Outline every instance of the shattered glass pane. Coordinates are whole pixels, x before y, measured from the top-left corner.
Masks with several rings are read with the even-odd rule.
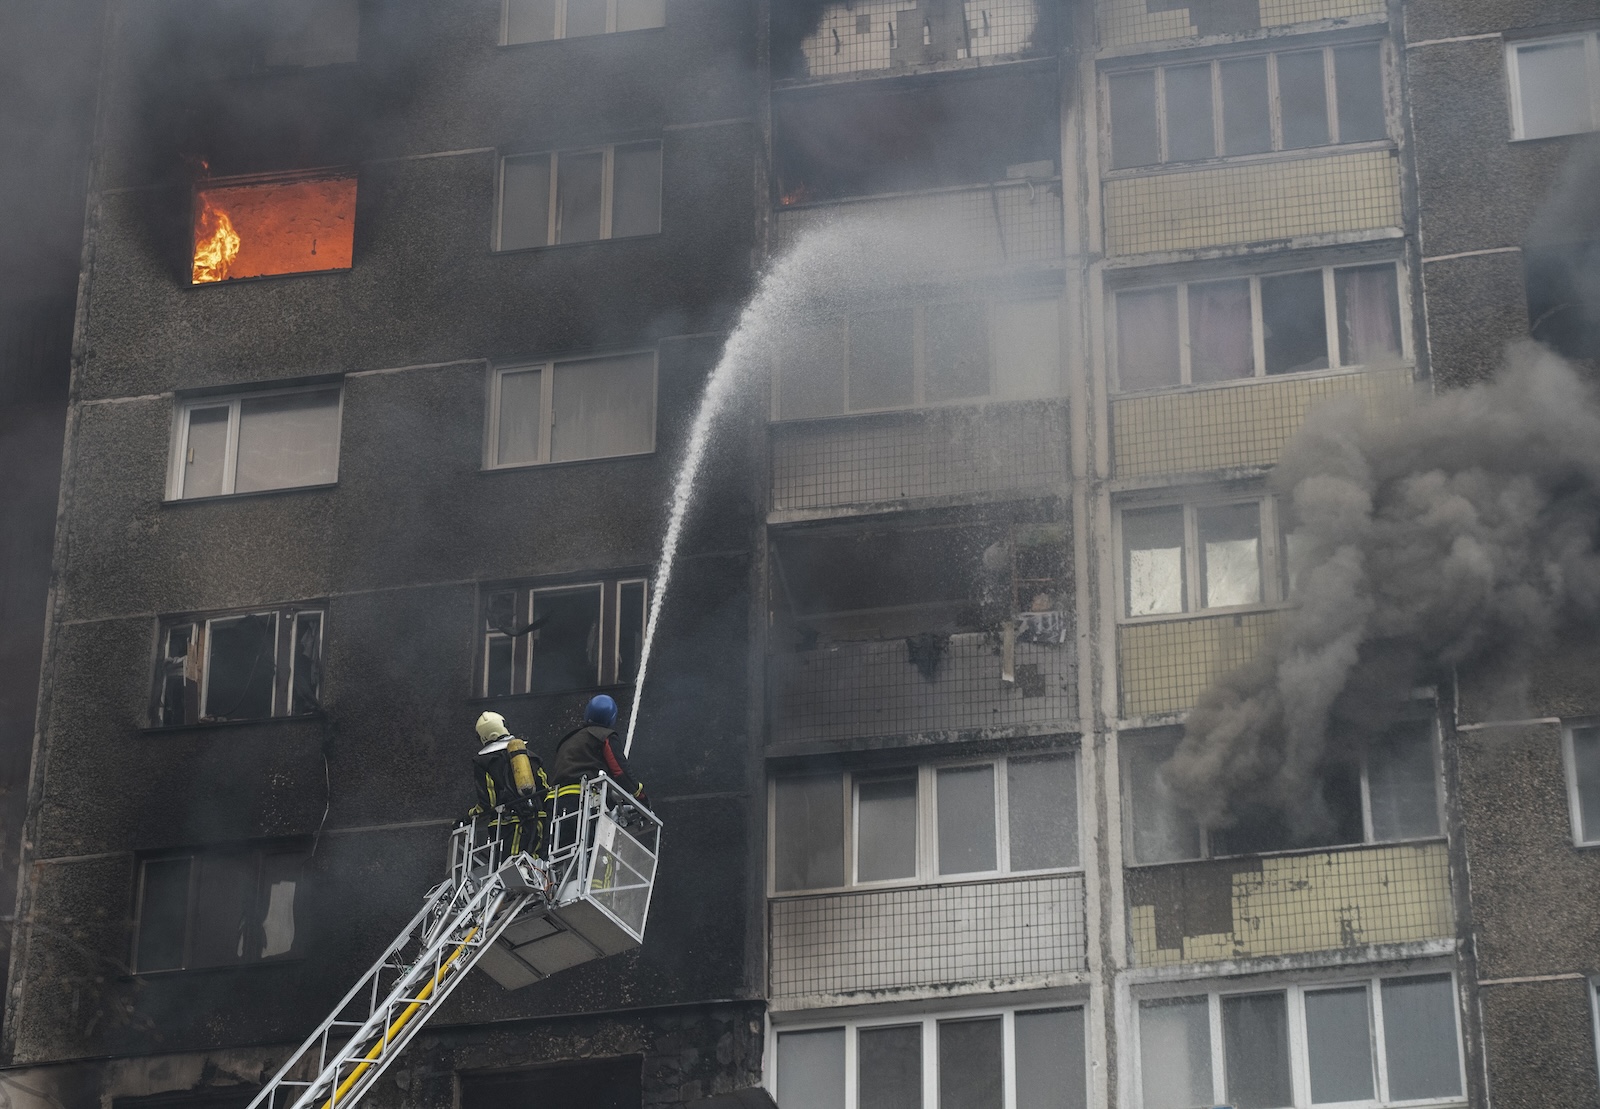
[[[658,233],[660,229],[662,165],[662,149],[658,141],[617,146],[614,151],[613,176],[613,216],[611,234],[613,238]]]
[[[514,640],[498,634],[490,634],[488,638],[486,687],[485,696],[491,697],[508,695],[514,692],[513,684],[514,664]]]
[[[1112,137],[1112,169],[1154,164],[1160,161],[1160,149],[1155,90],[1155,71],[1150,71],[1112,76],[1108,81]]]
[[[500,222],[498,249],[507,250],[546,246],[549,240],[550,200],[550,154],[536,154],[504,158],[502,170]]]
[[[1373,839],[1380,842],[1437,836],[1440,832],[1432,733],[1431,725],[1422,723],[1404,726],[1368,751],[1368,781]]]
[[[222,406],[190,409],[186,454],[183,462],[181,495],[186,498],[214,496],[224,493],[224,477],[230,406]]]
[[[1221,62],[1219,66],[1223,104],[1224,153],[1228,155],[1258,153],[1270,150],[1272,143],[1266,56]]]
[[[937,822],[939,873],[945,875],[984,872],[997,870],[994,766],[986,765],[941,769],[937,773]]]
[[[1000,1016],[969,1020],[943,1021],[938,1023],[939,1077],[939,1109],[1002,1109],[1004,1101],[1003,1020]]]
[[[291,679],[291,714],[302,714],[316,712],[320,706],[322,615],[318,613],[301,613],[295,616]]]
[[[499,377],[498,428],[495,465],[520,465],[539,461],[543,426],[542,399],[542,370],[520,370],[501,373]]]
[[[604,155],[601,151],[559,154],[557,164],[557,219],[556,242],[568,243],[597,240],[600,236],[602,184]]]
[[[1309,1082],[1314,1104],[1372,1100],[1375,1094],[1367,986],[1307,992],[1304,1000],[1307,1035]]]
[[[1127,602],[1127,616],[1141,616],[1182,612],[1185,607],[1183,540],[1183,511],[1180,507],[1123,512],[1122,516]]]
[[[858,1106],[876,1109],[922,1109],[922,1029],[920,1025],[862,1029],[858,1033]]]
[[[1329,367],[1327,334],[1322,274],[1319,270],[1261,278],[1260,282],[1266,373],[1277,374],[1323,369]]]
[[[865,882],[915,877],[917,865],[917,779],[913,776],[885,779],[870,779],[857,782],[856,861],[856,881]]]
[[[846,1097],[845,1054],[845,1030],[841,1028],[779,1033],[777,1046],[778,1096],[785,1109],[844,1109]]]
[[[1071,755],[1008,759],[1007,770],[1010,867],[1013,872],[1077,866],[1079,859],[1078,834],[1078,801],[1075,758]]]
[[[1119,293],[1116,298],[1118,379],[1120,388],[1125,391],[1165,387],[1181,384],[1176,286]]]
[[[1285,150],[1328,144],[1329,139],[1326,88],[1322,50],[1276,54],[1283,143]]]
[[[1379,44],[1373,43],[1334,49],[1339,141],[1344,143],[1384,139],[1387,135],[1384,104],[1382,63]]]
[[[837,775],[779,778],[774,786],[774,889],[778,892],[837,887],[844,885],[844,821],[843,782]]]
[[[1015,1062],[1016,1109],[1087,1109],[1087,1077],[1085,1045],[1084,1010],[1079,1008],[1018,1012],[1015,1017]]]
[[[597,585],[569,589],[537,590],[533,593],[532,619],[535,623],[545,620],[533,633],[533,660],[530,692],[543,693],[590,688],[599,684],[601,587]]]
[[[191,860],[187,857],[146,861],[143,865],[136,969],[142,972],[178,968],[183,965]]]
[[[234,491],[241,493],[260,490],[333,483],[338,477],[340,390],[336,388],[243,399],[240,403],[239,437]]]
[[[1201,546],[1202,606],[1208,608],[1252,604],[1261,602],[1260,541],[1260,504],[1253,503],[1202,508],[1197,511]]]
[[[551,40],[555,36],[556,6],[561,0],[506,0],[506,23],[505,42],[511,44]]]
[[[1176,161],[1210,158],[1215,155],[1212,90],[1212,65],[1207,62],[1202,64],[1167,68],[1164,72],[1168,159]]]
[[[238,720],[264,718],[272,715],[276,672],[275,657],[277,619],[275,614],[256,614],[210,621],[208,627],[203,718],[210,720]]]
[[[1461,1093],[1460,1059],[1455,1018],[1455,993],[1450,975],[1384,979],[1382,985],[1385,1050],[1390,1101],[1458,1097]]]
[[[1139,1007],[1140,1049],[1144,1109],[1186,1109],[1213,1105],[1209,1012],[1208,998],[1193,997],[1141,1001]]]
[[[1221,998],[1223,1036],[1228,1100],[1235,1109],[1277,1109],[1293,1105],[1293,1098],[1289,1051],[1287,999],[1283,992],[1241,995]]]
[[[632,683],[636,677],[641,656],[647,612],[646,601],[646,586],[644,582],[624,582],[619,585],[619,605],[617,659],[617,684]]]
[[[1139,863],[1154,863],[1200,858],[1200,831],[1194,819],[1178,805],[1160,773],[1161,766],[1172,754],[1175,744],[1170,742],[1129,740],[1124,749],[1124,771],[1134,856]]]

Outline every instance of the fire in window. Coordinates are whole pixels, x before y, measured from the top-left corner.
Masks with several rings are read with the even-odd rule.
[[[638,671],[647,609],[648,583],[640,578],[546,587],[508,586],[489,590],[483,602],[482,695],[492,697],[529,693],[548,694],[633,683]]]
[[[293,608],[174,618],[161,622],[152,719],[156,727],[308,715],[319,711],[324,613],[321,608]]]
[[[299,849],[262,849],[238,851],[207,851],[146,858],[141,862],[134,966],[140,973],[233,965],[294,955],[297,950],[297,896],[308,855]]]
[[[350,269],[352,262],[357,180],[353,173],[243,179],[206,184],[196,190],[194,202],[192,283],[203,284],[243,278]]]

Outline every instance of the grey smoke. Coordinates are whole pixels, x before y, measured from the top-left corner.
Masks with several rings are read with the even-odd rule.
[[[1367,418],[1354,400],[1315,410],[1287,449],[1271,483],[1292,520],[1293,602],[1261,656],[1220,681],[1202,697],[1188,720],[1183,740],[1163,772],[1183,803],[1208,826],[1223,826],[1258,806],[1279,812],[1300,833],[1316,833],[1328,824],[1317,786],[1319,772],[1395,721],[1413,688],[1446,679],[1456,667],[1490,679],[1502,700],[1515,700],[1530,661],[1568,628],[1593,620],[1600,610],[1600,412],[1594,391],[1560,357],[1531,342],[1511,347],[1503,370],[1489,383],[1419,399],[1413,408]]]

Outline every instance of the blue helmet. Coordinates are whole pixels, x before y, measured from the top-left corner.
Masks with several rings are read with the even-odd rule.
[[[597,725],[609,728],[614,725],[618,711],[617,705],[613,698],[608,695],[601,694],[592,698],[588,703],[585,710],[585,721],[590,724]]]

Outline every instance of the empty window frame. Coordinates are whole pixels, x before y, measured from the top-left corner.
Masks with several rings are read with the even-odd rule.
[[[140,973],[237,965],[296,955],[302,949],[296,926],[302,907],[298,896],[309,854],[300,848],[266,848],[165,853],[140,859],[133,969]]]
[[[1047,1109],[1083,1109],[1088,1104],[1084,1011],[1080,1006],[959,1013],[934,1017],[914,1015],[821,1027],[781,1028],[776,1031],[776,1066],[771,1078],[776,1099],[786,1109]]]
[[[1387,139],[1381,44],[1371,42],[1219,59],[1108,75],[1106,84],[1110,124],[1110,164],[1113,169]]]
[[[218,614],[162,618],[158,625],[157,663],[151,714],[153,727],[308,715],[320,710],[325,607],[314,603]]]
[[[1174,1109],[1225,1104],[1240,1109],[1299,1109],[1328,1104],[1390,1105],[1461,1101],[1464,1085],[1455,988],[1449,973],[1341,980],[1253,992],[1212,992],[1183,996],[1140,999],[1137,1005],[1140,1093],[1142,1109]]]
[[[1124,619],[1158,618],[1210,610],[1231,609],[1280,603],[1287,595],[1276,500],[1257,496],[1147,507],[1126,507],[1119,514]]]
[[[1574,842],[1580,845],[1600,845],[1600,725],[1572,725],[1564,729],[1563,741]]]
[[[1405,361],[1409,347],[1402,319],[1398,264],[1380,263],[1213,279],[1123,290],[1115,293],[1117,379],[1120,391],[1147,390],[1324,370],[1395,365]]]
[[[502,43],[508,45],[661,27],[665,25],[665,0],[503,0]]]
[[[338,479],[342,390],[337,384],[313,387],[181,400],[176,413],[167,494],[169,500],[202,498],[310,486],[332,484]]]
[[[619,355],[496,366],[491,371],[485,465],[491,469],[646,454],[654,451],[657,380],[657,360],[653,350]]]
[[[774,418],[784,420],[960,403],[1055,396],[1061,393],[1058,302],[1053,298],[1009,301],[956,301],[935,304],[891,306],[818,321],[788,337],[776,359],[777,384],[774,393]]]
[[[631,684],[637,676],[648,604],[648,584],[643,578],[622,578],[597,582],[546,586],[503,586],[485,590],[482,602],[480,692],[485,697],[555,693]]]
[[[1513,139],[1522,140],[1588,132],[1600,128],[1600,31],[1508,43],[1506,49]]]
[[[1073,869],[1080,866],[1076,758],[1071,752],[1014,756],[993,760],[774,778],[771,793],[772,892],[778,894],[851,886],[922,883],[1027,872]]]
[[[654,234],[661,230],[662,145],[659,140],[624,144],[611,144],[584,149],[505,156],[500,161],[499,203],[495,249],[504,251]]]
[[[1121,743],[1126,835],[1131,865],[1282,851],[1434,839],[1442,835],[1438,768],[1433,725],[1425,720],[1401,724],[1367,745],[1353,761],[1323,769],[1321,794],[1330,823],[1320,835],[1295,835],[1277,813],[1246,812],[1229,828],[1204,830],[1178,802],[1162,777],[1161,768],[1176,750],[1176,734],[1126,735]]]

